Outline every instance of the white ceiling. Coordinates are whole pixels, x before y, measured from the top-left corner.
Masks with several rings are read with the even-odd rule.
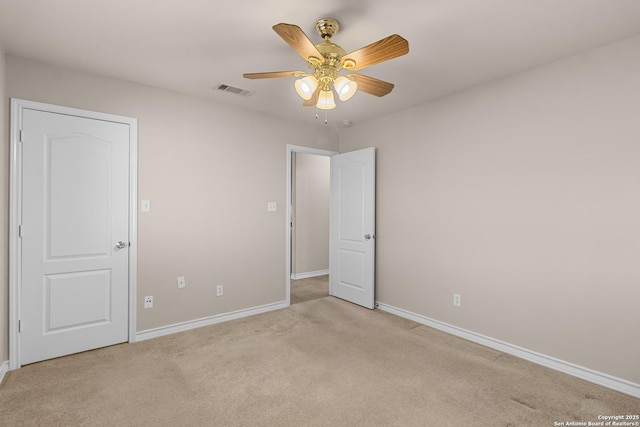
[[[273,0],[251,1],[179,0],[0,0],[0,41],[6,53],[136,82],[321,125],[323,121],[314,119],[315,107],[303,107],[293,88],[293,78],[249,80],[242,78],[244,72],[307,70],[306,64],[270,27],[281,22],[299,25],[315,44],[321,41],[314,29],[315,20],[331,16],[341,22],[340,32],[331,40],[350,52],[394,33],[409,40],[410,54],[366,69],[360,73],[395,83],[392,94],[379,98],[361,92],[328,113],[331,126],[349,120],[358,123],[400,110],[514,73],[640,33],[640,0],[327,0],[323,1]],[[249,98],[213,90],[220,82],[255,91]]]

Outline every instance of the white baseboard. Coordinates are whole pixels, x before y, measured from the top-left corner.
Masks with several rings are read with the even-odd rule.
[[[136,334],[136,341],[141,341],[180,332],[237,319],[276,310],[287,308],[288,304],[284,301],[280,302],[236,311],[207,317],[179,323],[152,329],[141,331]]]
[[[9,360],[5,361],[0,365],[0,384],[1,384],[3,379],[4,379],[5,374],[9,371]]]
[[[638,398],[640,398],[640,384],[638,384],[568,362],[489,337],[442,322],[414,313],[382,303],[376,301],[376,307],[383,311],[399,316],[468,340],[503,352],[529,361],[567,374]]]
[[[326,269],[325,270],[321,270],[309,272],[293,274],[291,274],[291,279],[295,280],[308,278],[326,275],[328,275],[330,270]]]

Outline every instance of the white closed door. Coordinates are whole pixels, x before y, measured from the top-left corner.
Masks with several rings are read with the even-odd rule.
[[[331,161],[330,266],[330,294],[370,309],[374,309],[375,234],[375,148],[369,148],[332,156]]]
[[[21,232],[20,363],[25,364],[122,342],[128,340],[129,162],[129,126],[125,124],[30,109],[24,109],[22,123],[22,205]]]

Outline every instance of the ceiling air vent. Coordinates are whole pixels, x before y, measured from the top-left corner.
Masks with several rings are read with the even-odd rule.
[[[217,90],[246,97],[252,96],[251,95],[255,92],[249,90],[236,87],[221,83],[216,88]]]

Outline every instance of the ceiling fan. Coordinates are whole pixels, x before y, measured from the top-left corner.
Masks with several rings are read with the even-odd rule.
[[[244,78],[253,79],[292,77],[299,77],[295,82],[296,93],[304,100],[303,106],[315,106],[319,109],[328,110],[336,107],[332,87],[342,102],[351,98],[357,90],[379,97],[386,95],[392,91],[394,84],[361,74],[352,72],[345,75],[338,75],[341,70],[355,71],[407,54],[409,50],[408,41],[396,34],[387,37],[347,54],[343,48],[330,40],[339,30],[339,22],[332,18],[324,18],[316,21],[315,28],[324,41],[315,46],[299,26],[283,23],[273,26],[274,31],[288,43],[309,64],[311,72],[297,71],[281,71],[243,74]]]

